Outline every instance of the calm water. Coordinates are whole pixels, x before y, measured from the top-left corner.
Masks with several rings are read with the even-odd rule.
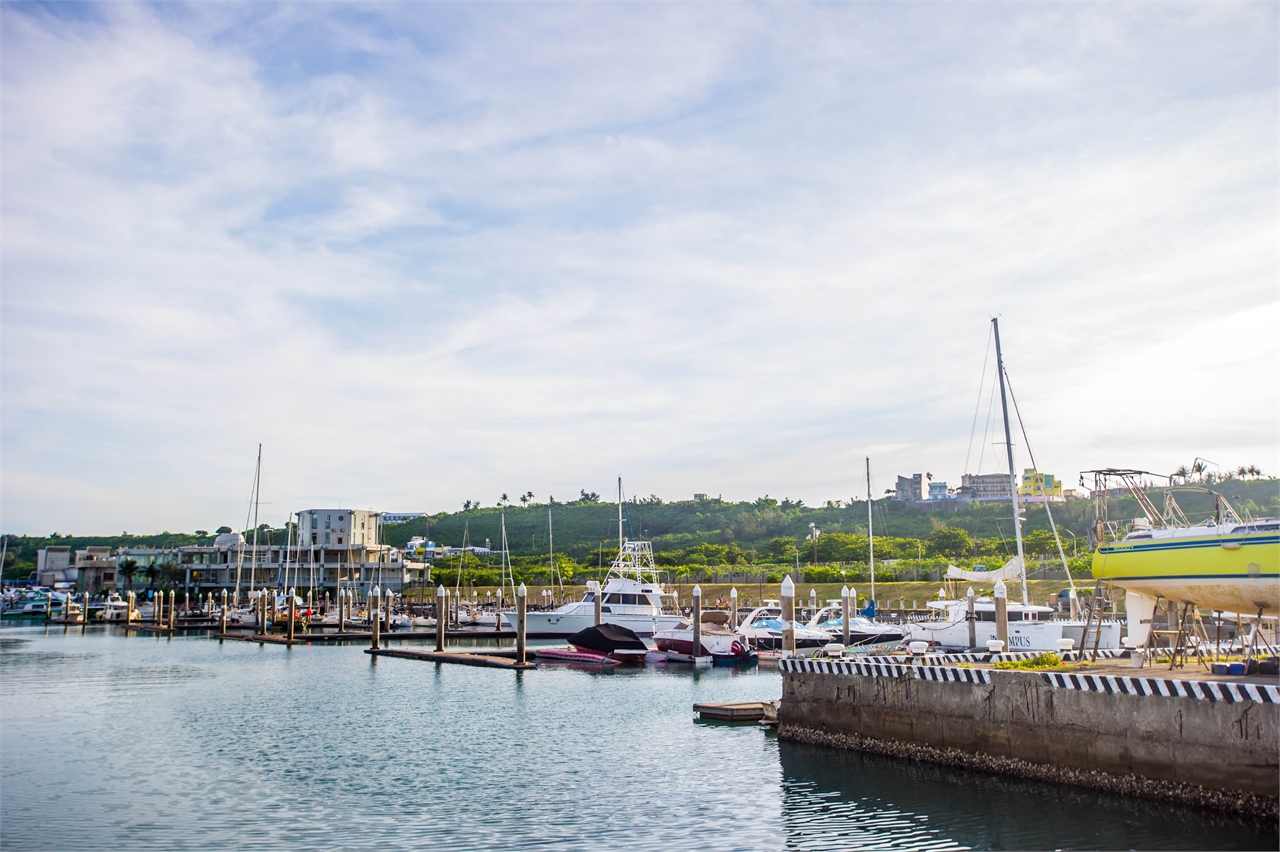
[[[843,849],[1278,848],[1278,830],[1202,813],[886,759],[786,744],[757,726],[735,727],[693,722],[693,702],[776,698],[781,684],[776,672],[666,671],[661,666],[606,674],[556,666],[522,674],[386,658],[374,662],[357,647],[267,647],[193,637],[169,639],[22,627],[0,629],[0,848],[7,849],[362,849]]]

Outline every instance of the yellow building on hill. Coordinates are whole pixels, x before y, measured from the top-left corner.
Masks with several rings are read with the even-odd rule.
[[[1051,474],[1043,473],[1032,468],[1023,470],[1019,492],[1020,502],[1061,502],[1065,500],[1062,483]]]

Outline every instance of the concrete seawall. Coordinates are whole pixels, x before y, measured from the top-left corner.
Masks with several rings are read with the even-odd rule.
[[[887,740],[1122,776],[1130,775],[1276,798],[1280,793],[1280,687],[1197,681],[1161,681],[1155,677],[1091,678],[1022,671],[785,660],[781,666],[784,682],[780,716],[782,726],[849,737]]]

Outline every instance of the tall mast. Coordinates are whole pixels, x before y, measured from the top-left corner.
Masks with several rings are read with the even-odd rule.
[[[258,535],[258,522],[261,456],[261,442],[258,449],[258,455],[255,473],[254,495],[253,542],[253,548],[251,560],[250,593],[254,588],[254,582],[256,574]]]
[[[619,558],[620,560],[623,548],[623,531],[622,480],[620,476],[618,478],[618,523]]]
[[[1027,606],[1028,600],[1021,521],[1017,489],[1017,480],[1012,447],[1009,415],[1006,394],[1005,374],[998,325],[998,318],[992,318],[997,359],[997,368],[1000,388],[1004,430],[1010,480],[1011,495],[1014,517],[1017,552],[1021,574],[1021,585],[1022,605]]]
[[[866,457],[866,473],[868,516],[868,528],[869,562],[871,582],[871,590],[870,594],[872,618],[874,619],[875,609],[874,549],[873,520],[873,507],[870,476],[869,457]]]

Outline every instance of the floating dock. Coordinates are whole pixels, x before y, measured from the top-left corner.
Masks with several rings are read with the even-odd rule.
[[[395,657],[430,662],[458,664],[471,666],[517,670],[527,670],[536,668],[536,664],[528,662],[518,663],[512,658],[502,655],[487,653],[457,652],[438,652],[388,648],[366,649],[365,653],[375,656]]]
[[[765,720],[767,716],[766,705],[773,709],[773,702],[751,701],[747,702],[705,703],[694,704],[693,709],[701,719],[732,722],[756,722]]]

